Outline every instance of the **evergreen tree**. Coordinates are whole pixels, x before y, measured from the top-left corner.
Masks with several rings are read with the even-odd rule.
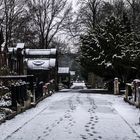
[[[112,78],[117,77],[121,79],[123,81],[127,81],[131,78],[136,76],[138,59],[140,39],[139,38],[131,29],[131,24],[128,19],[125,13],[122,19],[120,19],[113,16],[112,16],[107,19],[104,24],[102,24],[97,27],[96,27],[94,31],[92,30],[86,35],[82,37],[81,38],[81,49],[82,55],[80,58],[82,66],[89,72],[93,72],[96,74],[105,78]]]

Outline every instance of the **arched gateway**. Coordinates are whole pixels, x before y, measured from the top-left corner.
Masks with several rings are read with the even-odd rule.
[[[54,49],[25,49],[24,55],[25,53],[25,59],[24,63],[25,67],[25,74],[29,75],[32,74],[36,77],[36,81],[40,81],[47,82],[53,79],[55,82],[56,90],[57,88],[57,72],[58,66],[57,57],[57,53],[56,49],[52,48]]]

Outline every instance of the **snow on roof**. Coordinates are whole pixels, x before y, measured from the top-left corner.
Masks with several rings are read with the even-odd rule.
[[[50,50],[44,49],[26,49],[25,52],[26,55],[50,55]]]
[[[25,52],[26,55],[56,55],[56,49],[26,49]]]
[[[58,72],[59,74],[63,74],[67,73],[67,75],[70,71],[69,72],[69,67],[60,67],[58,68]]]
[[[56,59],[28,59],[27,61],[27,58],[25,62],[27,63],[27,68],[33,70],[48,70],[53,67],[55,67]]]
[[[8,52],[11,53],[14,51],[17,51],[18,48],[23,49],[24,49],[24,45],[26,44],[23,43],[17,43],[17,46],[15,47],[10,47],[8,48]],[[22,54],[23,54],[23,53],[22,52]]]
[[[17,48],[23,49],[25,44],[26,43],[17,43],[17,44],[16,48],[19,49]]]

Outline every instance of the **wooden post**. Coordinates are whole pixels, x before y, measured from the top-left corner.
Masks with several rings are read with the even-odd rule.
[[[35,104],[36,103],[35,90],[35,85],[33,85],[32,93],[33,103]]]
[[[114,81],[114,94],[117,95],[119,94],[119,83],[118,78],[115,78]]]
[[[129,86],[126,82],[125,94],[125,99],[128,100],[128,86]]]
[[[140,107],[140,87],[138,87],[138,107]]]
[[[125,94],[125,98],[128,102],[129,99],[130,98],[127,98],[131,96],[132,98],[132,84],[128,83],[126,83],[126,87],[125,90],[126,88]]]

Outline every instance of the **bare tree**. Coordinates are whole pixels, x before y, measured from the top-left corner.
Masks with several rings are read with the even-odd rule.
[[[111,14],[112,16],[112,14],[114,11],[114,7],[113,3],[107,2],[109,1],[106,1],[102,2],[102,3],[100,7],[98,18],[99,18],[99,22],[103,22],[106,18],[107,16],[108,18]]]
[[[67,0],[30,0],[28,3],[29,11],[31,15],[33,23],[34,23],[32,27],[33,29],[37,30],[39,39],[39,47],[42,48],[48,48],[51,42],[57,33],[63,30],[65,21],[66,21],[69,16],[69,14],[71,10],[71,6],[67,4]]]
[[[113,2],[114,8],[114,12],[117,17],[122,17],[124,13],[125,11],[126,13],[126,6],[124,2],[124,0],[114,0],[114,4]]]
[[[74,40],[76,40],[80,41],[79,40],[80,35],[86,33],[88,30],[93,29],[94,29],[96,25],[98,22],[99,18],[99,14],[101,3],[102,3],[101,0],[79,0],[77,4],[79,8],[78,11],[74,12],[73,15],[75,16],[70,17],[69,20],[69,26],[67,26],[67,29],[69,34],[74,41],[74,44],[78,45],[78,42]]]
[[[126,0],[127,4],[128,2],[129,7],[128,12],[130,13],[129,17],[130,15],[132,20],[133,26],[133,28],[136,32],[139,31],[138,26],[139,28],[140,16],[140,1],[138,0]]]
[[[68,44],[69,43],[64,40],[60,40],[60,38],[57,38],[53,39],[53,40],[51,44],[51,48],[57,48],[58,54],[58,55],[61,54],[65,54],[70,52],[68,45]]]
[[[101,0],[80,0],[81,6],[79,10],[79,18],[81,18],[81,23],[79,24],[85,25],[86,28],[94,28],[98,20],[98,15],[99,9],[101,2]]]
[[[25,15],[23,14],[26,10],[25,8],[24,10],[25,2],[27,1],[23,0],[24,1],[18,0],[3,0],[2,3],[1,8],[2,6],[1,15],[2,15],[1,20],[2,18],[1,23],[4,29],[3,32],[4,30],[5,42],[5,47],[8,47],[13,45],[14,31],[15,28],[20,28],[21,21],[20,23],[19,19],[18,21],[19,17],[23,17]]]
[[[3,15],[2,17],[3,14],[2,13],[3,5],[2,7],[3,1],[4,0],[0,0],[0,25],[1,23]]]

